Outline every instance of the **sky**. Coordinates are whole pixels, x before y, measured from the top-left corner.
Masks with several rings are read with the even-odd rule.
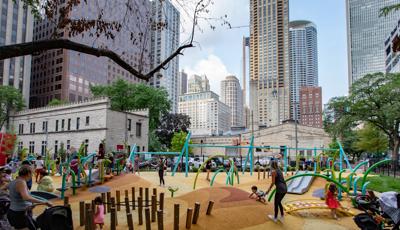
[[[345,0],[290,0],[290,7],[289,14],[290,20],[308,20],[313,22],[317,25],[318,39],[318,50],[319,84],[322,88],[323,94],[323,103],[326,104],[331,97],[347,95],[348,89],[347,43],[346,32],[346,23]],[[189,74],[206,74],[210,81],[211,90],[219,94],[220,92],[220,81],[224,79],[227,75],[235,75],[241,82],[242,76],[242,40],[243,36],[249,36],[249,27],[243,27],[230,29],[226,26],[221,26],[219,22],[212,23],[217,26],[215,30],[211,30],[205,22],[199,21],[202,31],[196,31],[195,37],[196,47],[184,51],[184,55],[180,57],[180,68]],[[226,14],[228,20],[233,27],[245,26],[249,26],[249,0],[217,0],[211,8],[210,16],[222,16]],[[181,42],[188,38],[184,31],[189,31],[189,28],[183,28],[184,33],[181,36]],[[184,25],[190,27],[190,23],[184,22]]]

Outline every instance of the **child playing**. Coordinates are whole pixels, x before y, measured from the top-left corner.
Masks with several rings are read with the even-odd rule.
[[[266,193],[260,190],[258,190],[257,186],[252,186],[251,191],[252,189],[252,193],[249,196],[249,198],[252,198],[254,194],[255,195],[257,196],[257,201],[259,201],[263,203],[266,203],[265,197],[266,195]]]
[[[327,205],[331,210],[332,217],[337,220],[339,220],[336,213],[337,209],[337,208],[341,207],[341,205],[337,199],[337,188],[335,184],[333,183],[332,182],[329,186],[326,196],[326,203]]]
[[[96,211],[94,215],[94,223],[95,225],[99,225],[100,229],[103,229],[104,221],[104,207],[103,202],[101,198],[102,197],[96,197],[94,201],[96,207]]]

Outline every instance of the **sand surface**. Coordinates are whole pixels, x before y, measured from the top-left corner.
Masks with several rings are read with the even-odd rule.
[[[178,173],[173,177],[169,174],[165,177],[166,187],[160,187],[157,172],[141,172],[139,176],[131,174],[116,176],[101,186],[108,186],[114,197],[116,189],[121,191],[122,200],[124,196],[124,190],[128,190],[131,197],[131,187],[136,187],[136,196],[138,196],[139,187],[149,187],[151,195],[153,187],[157,189],[157,193],[164,192],[165,198],[164,225],[166,229],[173,229],[173,204],[180,204],[180,229],[185,229],[186,213],[188,207],[194,208],[194,203],[198,201],[201,205],[199,220],[196,225],[192,225],[192,229],[271,229],[285,229],[324,230],[358,229],[351,217],[341,216],[339,221],[330,218],[330,211],[326,209],[318,210],[305,210],[286,215],[283,222],[275,223],[267,218],[267,214],[273,214],[273,202],[264,204],[248,198],[251,186],[256,185],[265,192],[271,182],[269,178],[263,179],[262,172],[259,181],[257,173],[240,175],[240,184],[235,180],[234,187],[225,185],[225,175],[221,174],[217,176],[213,187],[210,186],[205,173],[199,175],[196,190],[192,190],[195,174],[191,172],[187,178],[184,173]],[[73,217],[75,229],[85,229],[79,226],[79,201],[89,202],[100,194],[90,192],[88,188],[80,188],[76,195],[72,197],[72,191],[67,191],[66,195],[70,197],[70,201],[73,212]],[[294,200],[319,199],[312,196],[313,191],[324,187],[326,182],[322,179],[317,178],[308,192],[303,195],[293,195],[289,194],[284,198],[283,203]],[[127,229],[127,225],[125,208],[121,206],[121,210],[118,214],[118,229]],[[205,215],[209,200],[216,202],[211,216]],[[133,213],[134,229],[145,229],[144,225],[138,226],[137,208]],[[170,197],[168,186],[179,189],[175,194],[174,198]],[[105,229],[110,229],[110,214],[105,215]],[[54,177],[55,187],[61,187],[61,177]],[[346,199],[341,203],[345,206],[350,207],[350,202]],[[37,207],[34,213],[40,213],[43,208]],[[157,229],[156,223],[152,223],[152,229]],[[63,204],[60,199],[54,204]]]

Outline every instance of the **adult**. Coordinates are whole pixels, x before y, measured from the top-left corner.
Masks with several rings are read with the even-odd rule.
[[[165,164],[165,163],[162,157],[161,156],[158,164],[158,171],[160,182],[160,186],[163,186],[161,185],[165,186],[164,176]]]
[[[35,162],[35,172],[36,176],[35,178],[35,182],[38,183],[38,176],[39,178],[39,182],[42,177],[41,174],[42,176],[42,171],[44,171],[44,161],[43,161],[41,156],[38,156]]]
[[[281,216],[280,221],[283,221],[284,216],[284,212],[283,208],[282,203],[281,203],[284,196],[286,195],[287,191],[287,186],[285,181],[283,175],[282,171],[279,169],[277,161],[272,161],[271,165],[272,171],[271,173],[272,177],[272,182],[268,190],[267,189],[267,194],[269,193],[274,185],[276,186],[276,190],[274,202],[274,216],[270,215],[267,216],[275,222],[276,222],[278,218],[278,209],[280,210]]]
[[[9,184],[10,198],[11,203],[9,209],[7,213],[7,217],[10,225],[17,229],[26,228],[30,230],[34,230],[36,229],[34,221],[32,217],[31,212],[26,212],[33,203],[44,204],[50,207],[52,205],[50,202],[37,199],[31,196],[28,191],[27,182],[32,179],[32,168],[28,165],[23,165],[19,170],[17,178]]]
[[[209,160],[209,162],[208,160],[205,167],[207,172],[207,176],[206,180],[209,181],[210,181],[210,177],[209,177],[211,169],[211,163],[212,165],[211,161],[213,160]]]
[[[28,189],[29,190],[31,190],[33,181],[32,177],[26,182]],[[31,169],[31,162],[27,160],[23,160],[25,161],[22,161],[21,165],[24,166],[29,166]]]
[[[105,151],[103,143],[100,143],[99,146],[99,150],[97,155],[97,159],[100,160],[104,159],[105,157]]]
[[[134,159],[133,170],[132,170],[135,175],[137,171],[138,175],[140,175],[139,170],[139,157],[137,154]]]

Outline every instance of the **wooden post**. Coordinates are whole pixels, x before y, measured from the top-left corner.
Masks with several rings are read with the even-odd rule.
[[[106,197],[107,203],[107,213],[110,213],[111,209],[110,211],[111,205],[111,199],[110,201],[111,196],[111,192],[107,192],[107,199]]]
[[[143,198],[143,187],[140,187],[139,190],[139,196]]]
[[[131,192],[132,200],[132,209],[135,210],[136,209],[135,200],[136,200],[135,195],[135,187],[132,187],[131,190],[132,194]]]
[[[85,230],[90,230],[90,220],[89,211],[91,207],[91,204],[90,203],[86,203],[85,206]]]
[[[134,230],[133,220],[132,217],[132,213],[128,212],[130,213],[127,213],[127,217],[128,229],[130,230]]]
[[[193,221],[192,222],[193,224],[197,224],[198,219],[199,217],[200,207],[200,203],[198,202],[196,202],[195,205],[193,217]]]
[[[257,170],[258,176],[258,180],[260,180],[260,168],[259,166]]]
[[[143,201],[142,203],[142,197],[139,196],[138,199],[138,219],[139,225],[142,225],[143,223],[143,217],[142,213],[143,209],[142,205]]]
[[[117,211],[120,211],[120,192],[118,189],[116,192],[116,199],[117,207]]]
[[[179,204],[174,204],[174,230],[179,230]]]
[[[93,213],[91,209],[89,208],[87,211],[87,216],[86,220],[85,229],[88,228],[86,229],[91,230],[95,229],[93,227]]]
[[[153,188],[153,195],[157,196],[157,188]]]
[[[129,198],[128,190],[125,190],[125,197],[128,197]]]
[[[126,209],[126,213],[130,213],[130,209],[129,198],[127,197],[125,197],[125,203]]]
[[[85,203],[84,201],[80,201],[79,203],[80,211],[80,226],[84,226],[85,224]]]
[[[64,206],[68,207],[69,205],[69,198],[70,197],[66,196],[64,198]]]
[[[192,220],[192,216],[193,210],[192,208],[188,208],[187,211],[186,225],[186,229],[190,229],[191,228]]]
[[[151,221],[154,222],[156,221],[156,212],[157,210],[156,195],[152,195],[151,200]]]
[[[147,206],[145,209],[145,218],[146,226],[146,230],[151,230],[151,225],[150,220],[151,222],[150,217],[150,210]]]
[[[111,197],[111,208],[115,208],[114,209],[116,208],[116,204],[115,199],[114,197]],[[115,225],[118,225],[118,221],[116,217],[115,222]],[[115,215],[116,216],[117,218],[117,215]]]
[[[117,221],[116,216],[116,212],[115,207],[111,207],[110,212],[111,210],[111,213],[110,218],[111,218],[110,222],[111,224],[110,229],[112,230],[116,230],[116,224],[117,226],[116,219]]]
[[[101,193],[101,198],[103,203],[104,202],[105,204],[106,200],[106,194],[105,193]],[[105,207],[104,209],[104,214],[108,213],[107,212],[107,210]]]
[[[162,230],[164,229],[163,222],[163,212],[162,210],[158,210],[157,213],[157,214],[158,230]]]
[[[207,210],[206,215],[211,215],[212,210],[214,203],[214,201],[209,201],[208,207]]]
[[[266,177],[266,168],[264,168],[263,173],[263,179],[267,178]]]
[[[149,188],[146,187],[145,190],[145,207],[148,207],[149,205]]]
[[[160,193],[159,204],[160,205],[159,209],[163,211],[164,211],[164,193]]]

